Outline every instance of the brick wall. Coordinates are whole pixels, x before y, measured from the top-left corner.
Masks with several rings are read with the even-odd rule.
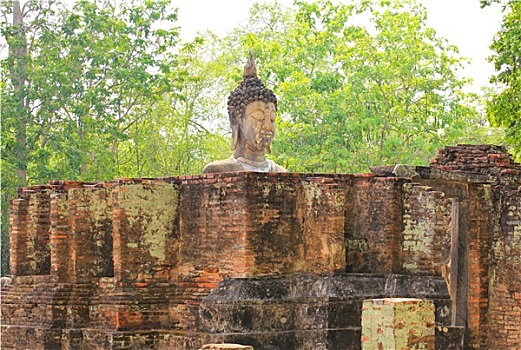
[[[112,200],[109,189],[103,188],[75,188],[68,191],[68,203],[56,203],[56,205],[67,206],[69,219],[68,224],[70,239],[67,244],[68,256],[63,257],[66,262],[68,274],[71,283],[89,283],[93,277],[111,276],[114,272],[113,267],[112,216]],[[59,213],[53,213],[53,219],[60,220]],[[54,238],[58,238],[54,229],[51,234]],[[60,223],[58,221],[53,227],[59,228]],[[63,273],[57,269],[58,274]]]
[[[401,235],[402,241],[402,269],[408,274],[441,275],[450,258],[451,236],[450,230],[451,226],[451,218],[452,200],[445,197],[442,192],[432,190],[430,187],[412,183],[404,185],[404,211],[403,218],[404,230]]]
[[[39,186],[21,191],[19,198],[12,201],[10,211],[10,232],[11,266],[16,269],[10,271],[14,275],[44,275],[49,274],[50,268],[49,227],[50,229],[50,190],[42,186]]]
[[[196,330],[198,321],[198,307],[202,299],[224,278],[250,277],[302,272],[325,273],[345,271],[345,254],[344,235],[346,199],[351,187],[352,177],[333,175],[326,177],[309,176],[297,174],[262,174],[232,173],[234,174],[207,175],[181,178],[180,215],[180,264],[177,270],[177,291],[174,297],[172,313],[184,330]]]
[[[448,146],[438,150],[437,157],[432,161],[430,165],[437,168],[450,171],[480,173],[498,176],[521,175],[521,165],[514,162],[513,157],[509,155],[504,147],[492,145],[459,145],[454,147]]]
[[[401,239],[399,235],[403,230],[402,215],[403,210],[402,195],[402,186],[407,180],[391,177],[356,176],[354,192],[347,202],[353,202],[348,205],[346,235],[347,257],[347,272],[382,273],[398,273],[401,269]]]
[[[488,349],[512,349],[521,347],[521,277],[520,273],[521,267],[521,190],[510,190],[503,193],[501,204],[501,230],[494,230],[493,249],[494,257],[491,277],[489,318],[490,326],[490,336],[488,344]]]
[[[11,204],[11,270],[14,276],[13,285],[2,292],[3,345],[7,348],[17,341],[16,334],[26,334],[31,328],[42,327],[41,343],[57,342],[55,329],[67,328],[61,341],[64,348],[74,348],[82,336],[72,329],[92,329],[85,337],[94,348],[97,341],[126,343],[132,333],[143,331],[145,343],[160,336],[151,330],[194,332],[199,330],[199,304],[223,280],[233,278],[251,278],[308,273],[320,275],[348,272],[377,274],[440,275],[450,251],[450,229],[455,225],[460,229],[459,263],[465,263],[458,275],[458,291],[468,294],[458,303],[458,314],[467,313],[469,348],[514,347],[521,343],[519,331],[521,284],[516,274],[520,266],[520,210],[517,169],[504,165],[498,173],[485,171],[473,180],[453,175],[461,169],[444,179],[439,168],[435,178],[418,179],[423,185],[413,183],[412,179],[370,175],[228,173],[157,179],[124,179],[98,184],[63,181],[23,189]],[[461,203],[459,224],[451,223],[452,197]],[[130,332],[127,340],[118,340],[108,333]],[[491,180],[485,174],[500,176]],[[489,156],[495,162],[502,157]]]
[[[488,309],[490,280],[489,274],[491,251],[491,241],[493,234],[494,226],[498,224],[496,218],[497,212],[494,203],[498,203],[498,192],[490,186],[472,185],[469,191],[470,212],[469,229],[468,266],[468,299],[467,303],[468,311],[468,325],[469,347],[476,349],[486,349],[489,330]]]
[[[53,194],[46,190],[13,200],[13,271],[23,270],[30,260],[25,257],[33,245],[26,243],[29,232],[41,232],[36,237],[51,238],[52,254],[47,244],[36,250],[46,252],[48,261],[52,255],[52,278],[79,283],[88,282],[91,278],[115,276],[118,283],[127,284],[174,281],[188,277],[218,273],[214,283],[223,278],[298,272],[339,272],[343,271],[384,273],[401,271],[403,266],[402,251],[403,214],[403,190],[407,180],[391,177],[282,174],[235,174],[193,176],[170,180],[122,180],[95,186],[81,183],[54,185]],[[445,231],[446,221],[442,199],[437,192],[408,186],[406,216],[429,213],[429,233]],[[38,223],[27,223],[27,217],[34,217],[34,210],[44,211],[46,216]],[[40,207],[29,202],[46,199]],[[424,207],[422,200],[433,197]],[[414,227],[411,220],[407,229]],[[347,239],[347,253],[344,243]]]

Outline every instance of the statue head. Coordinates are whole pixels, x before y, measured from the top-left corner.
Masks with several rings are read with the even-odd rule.
[[[287,170],[273,161],[265,158],[265,153],[270,151],[270,146],[274,136],[277,106],[277,100],[275,95],[271,90],[267,89],[257,76],[256,69],[250,49],[248,60],[244,70],[243,80],[239,84],[236,89],[232,91],[228,99],[228,109],[232,132],[232,146],[233,154],[230,158],[209,163],[203,168],[203,173],[217,173],[241,171],[272,172],[287,172]]]
[[[274,93],[265,87],[261,80],[257,76],[257,72],[250,49],[248,60],[244,69],[243,80],[236,89],[231,92],[228,101],[228,109],[232,133],[232,150],[236,150],[239,140],[251,151],[257,152],[266,150],[270,153],[270,145],[274,135],[275,129],[275,122],[277,107],[277,99]]]

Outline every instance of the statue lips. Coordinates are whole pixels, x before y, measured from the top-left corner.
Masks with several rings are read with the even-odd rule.
[[[272,141],[272,135],[270,135],[256,134],[255,139],[248,142],[248,141],[245,142],[247,147],[251,150],[254,151],[260,151],[264,150],[269,147]]]
[[[263,148],[268,148],[271,143],[273,139],[274,133],[272,132],[260,132],[258,135],[256,142],[257,144]]]

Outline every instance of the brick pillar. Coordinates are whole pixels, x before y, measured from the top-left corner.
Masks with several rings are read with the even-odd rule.
[[[451,241],[451,220],[452,204],[451,200],[446,198],[442,192],[434,191],[430,187],[414,184],[404,184],[404,212],[403,216],[404,228],[402,235],[402,268],[408,274],[441,275],[442,269],[449,260]]]
[[[246,173],[225,173],[223,174],[206,174],[199,176],[181,177],[179,212],[180,264],[174,277],[178,279],[179,293],[175,298],[171,309],[172,318],[178,320],[179,327],[185,330],[196,331],[199,313],[199,303],[225,276],[236,277],[243,277],[249,275],[254,268],[254,255],[246,249],[247,242],[248,206],[246,199],[247,192],[245,179],[250,175]]]
[[[347,213],[346,223],[352,227],[346,227],[346,272],[376,273],[380,274],[391,273],[399,273],[402,268],[402,258],[401,233],[403,229],[402,215],[403,211],[403,186],[408,180],[395,177],[374,177],[374,174],[362,174],[356,176],[353,197],[348,199],[351,203],[351,213]]]
[[[51,195],[50,214],[50,219],[51,223],[50,227],[51,273],[52,277],[55,282],[69,282],[69,265],[70,255],[69,248],[71,241],[70,229],[68,224],[69,214],[68,198],[66,193],[54,193]]]
[[[521,190],[511,190],[502,192],[502,201],[501,224],[494,233],[494,238],[492,246],[492,252],[493,258],[491,275],[495,277],[490,282],[489,335],[487,349],[521,349],[521,272],[521,217]]]
[[[382,349],[393,350],[408,350],[416,349],[435,350],[435,308],[432,300],[426,300],[403,298],[390,298],[388,299],[373,299],[364,301],[362,309],[362,332],[361,341],[363,350],[378,350]]]
[[[490,203],[499,203],[498,191],[487,185],[472,185],[469,192],[470,198],[470,218],[469,227],[468,262],[469,266],[468,277],[468,300],[467,304],[468,316],[468,345],[470,349],[487,349],[489,323],[488,319],[490,280],[489,272],[490,268],[490,254],[492,249],[491,245],[494,229],[494,225],[498,222],[495,216],[498,215]]]
[[[49,245],[50,235],[50,190],[43,190],[36,193],[31,199],[29,203],[29,209],[28,213],[30,217],[29,221],[30,225],[28,231],[32,245],[28,246],[33,249],[28,249],[28,257],[31,258],[34,269],[34,274],[39,275],[45,275],[50,274],[50,249]]]
[[[95,301],[90,311],[92,322],[103,328],[119,330],[151,329],[156,328],[168,329],[170,325],[168,302],[168,289],[164,286],[169,280],[172,268],[178,264],[179,246],[177,231],[178,190],[176,185],[159,180],[123,179],[110,191],[113,208],[112,212],[114,275],[114,279],[102,281],[107,285],[107,292],[104,297]]]
[[[113,189],[113,200],[114,270],[116,281],[125,284],[156,282],[166,282],[169,278],[172,267],[178,265],[179,253],[179,247],[177,227],[179,192],[177,186],[170,183],[141,180],[141,183],[123,183]]]
[[[89,283],[92,277],[105,277],[113,275],[112,250],[112,214],[110,190],[103,188],[74,188],[69,191],[69,226],[72,234],[72,238],[69,250],[70,257],[69,268],[72,283]]]
[[[12,275],[16,276],[31,275],[45,275],[50,273],[50,254],[49,243],[50,217],[50,192],[45,190],[35,190],[29,189],[23,191],[21,198],[11,201],[10,228],[10,237],[11,255],[10,262]]]
[[[298,188],[297,207],[297,216],[302,223],[303,239],[303,249],[304,253],[301,259],[305,261],[304,271],[313,273],[322,272],[345,272],[346,266],[346,254],[345,233],[347,201],[351,199],[350,189],[352,185],[352,178],[337,179],[328,177],[321,177],[315,178],[311,177],[302,179],[301,183],[302,189]]]
[[[10,249],[10,270],[12,275],[14,276],[29,275],[31,270],[27,259],[26,261],[27,239],[27,226],[28,216],[27,209],[29,201],[27,198],[18,198],[11,201],[10,208],[10,223],[9,227]]]

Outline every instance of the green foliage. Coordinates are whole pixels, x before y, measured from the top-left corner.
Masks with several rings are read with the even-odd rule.
[[[27,170],[27,178],[20,184],[44,182],[53,178],[66,178],[90,180],[110,179],[117,175],[117,155],[119,143],[128,140],[130,127],[139,120],[145,118],[156,102],[158,95],[169,87],[169,82],[162,73],[176,62],[165,50],[174,46],[178,36],[176,28],[158,30],[156,24],[161,22],[163,26],[176,18],[175,12],[168,12],[167,1],[132,3],[122,3],[117,9],[108,2],[77,1],[71,10],[54,11],[38,9],[38,23],[34,25],[37,33],[26,48],[25,57],[14,55],[3,61],[5,72],[12,75],[19,61],[26,61],[24,87],[17,90],[16,76],[6,87],[3,96],[3,128],[7,161]],[[7,135],[16,135],[16,123],[23,123],[26,131],[25,145],[17,145],[19,137],[11,138]],[[12,28],[7,27],[4,34],[11,49],[21,45],[13,40],[24,41],[24,37],[9,35]],[[25,158],[10,150],[17,147],[24,147]],[[22,100],[24,113],[18,106]],[[23,121],[19,120],[19,115],[24,115]]]
[[[165,94],[150,113],[149,117],[134,124],[130,131],[130,139],[134,142],[122,144],[119,161],[120,165],[119,171],[130,176],[157,176],[200,173],[205,164],[215,159],[221,159],[229,156],[229,147],[227,141],[221,136],[222,122],[227,117],[219,113],[224,103],[222,96],[224,94],[222,81],[226,75],[227,65],[216,56],[215,47],[220,42],[213,34],[208,34],[204,37],[200,37],[182,47],[177,56],[177,66],[169,72],[167,76],[175,88],[176,93]]]
[[[363,171],[370,165],[403,163],[426,164],[433,158],[438,147],[459,142],[484,142],[488,136],[473,124],[482,118],[474,107],[473,98],[461,90],[468,81],[458,78],[456,71],[466,62],[457,55],[457,49],[426,26],[426,10],[412,1],[364,1],[357,3],[335,5],[329,1],[322,0],[311,3],[296,1],[296,11],[285,11],[277,5],[256,5],[252,12],[249,26],[242,31],[242,46],[251,46],[259,62],[260,72],[279,97],[279,112],[282,116],[274,146],[278,161],[291,170],[323,172],[340,172]],[[370,28],[359,25],[361,19],[370,20]]]
[[[493,3],[497,3],[501,0],[479,0],[480,2],[480,4],[481,8],[485,8],[484,7],[492,5]]]
[[[219,108],[207,96],[213,89],[213,81],[225,69],[217,63],[212,64],[211,45],[201,38],[181,46],[178,42],[177,13],[168,0],[154,1],[143,0],[114,2],[82,0],[73,3],[50,1],[28,1],[21,9],[18,2],[1,2],[1,9],[6,18],[14,18],[10,23],[2,23],[2,34],[10,54],[2,60],[2,135],[2,263],[7,262],[7,221],[8,201],[14,197],[17,187],[47,182],[52,179],[71,179],[97,181],[108,180],[118,177],[175,175],[200,172],[204,164],[222,153],[227,147],[223,137],[215,133],[223,116],[214,112]],[[202,126],[211,119],[215,130]],[[2,265],[4,274],[7,265]]]
[[[505,14],[501,30],[496,34],[491,49],[496,53],[489,58],[494,65],[497,73],[491,80],[492,83],[496,83],[499,87],[497,92],[493,93],[488,102],[487,107],[487,113],[489,120],[493,125],[505,128],[506,139],[518,160],[521,160],[521,3],[513,1],[504,7]]]

